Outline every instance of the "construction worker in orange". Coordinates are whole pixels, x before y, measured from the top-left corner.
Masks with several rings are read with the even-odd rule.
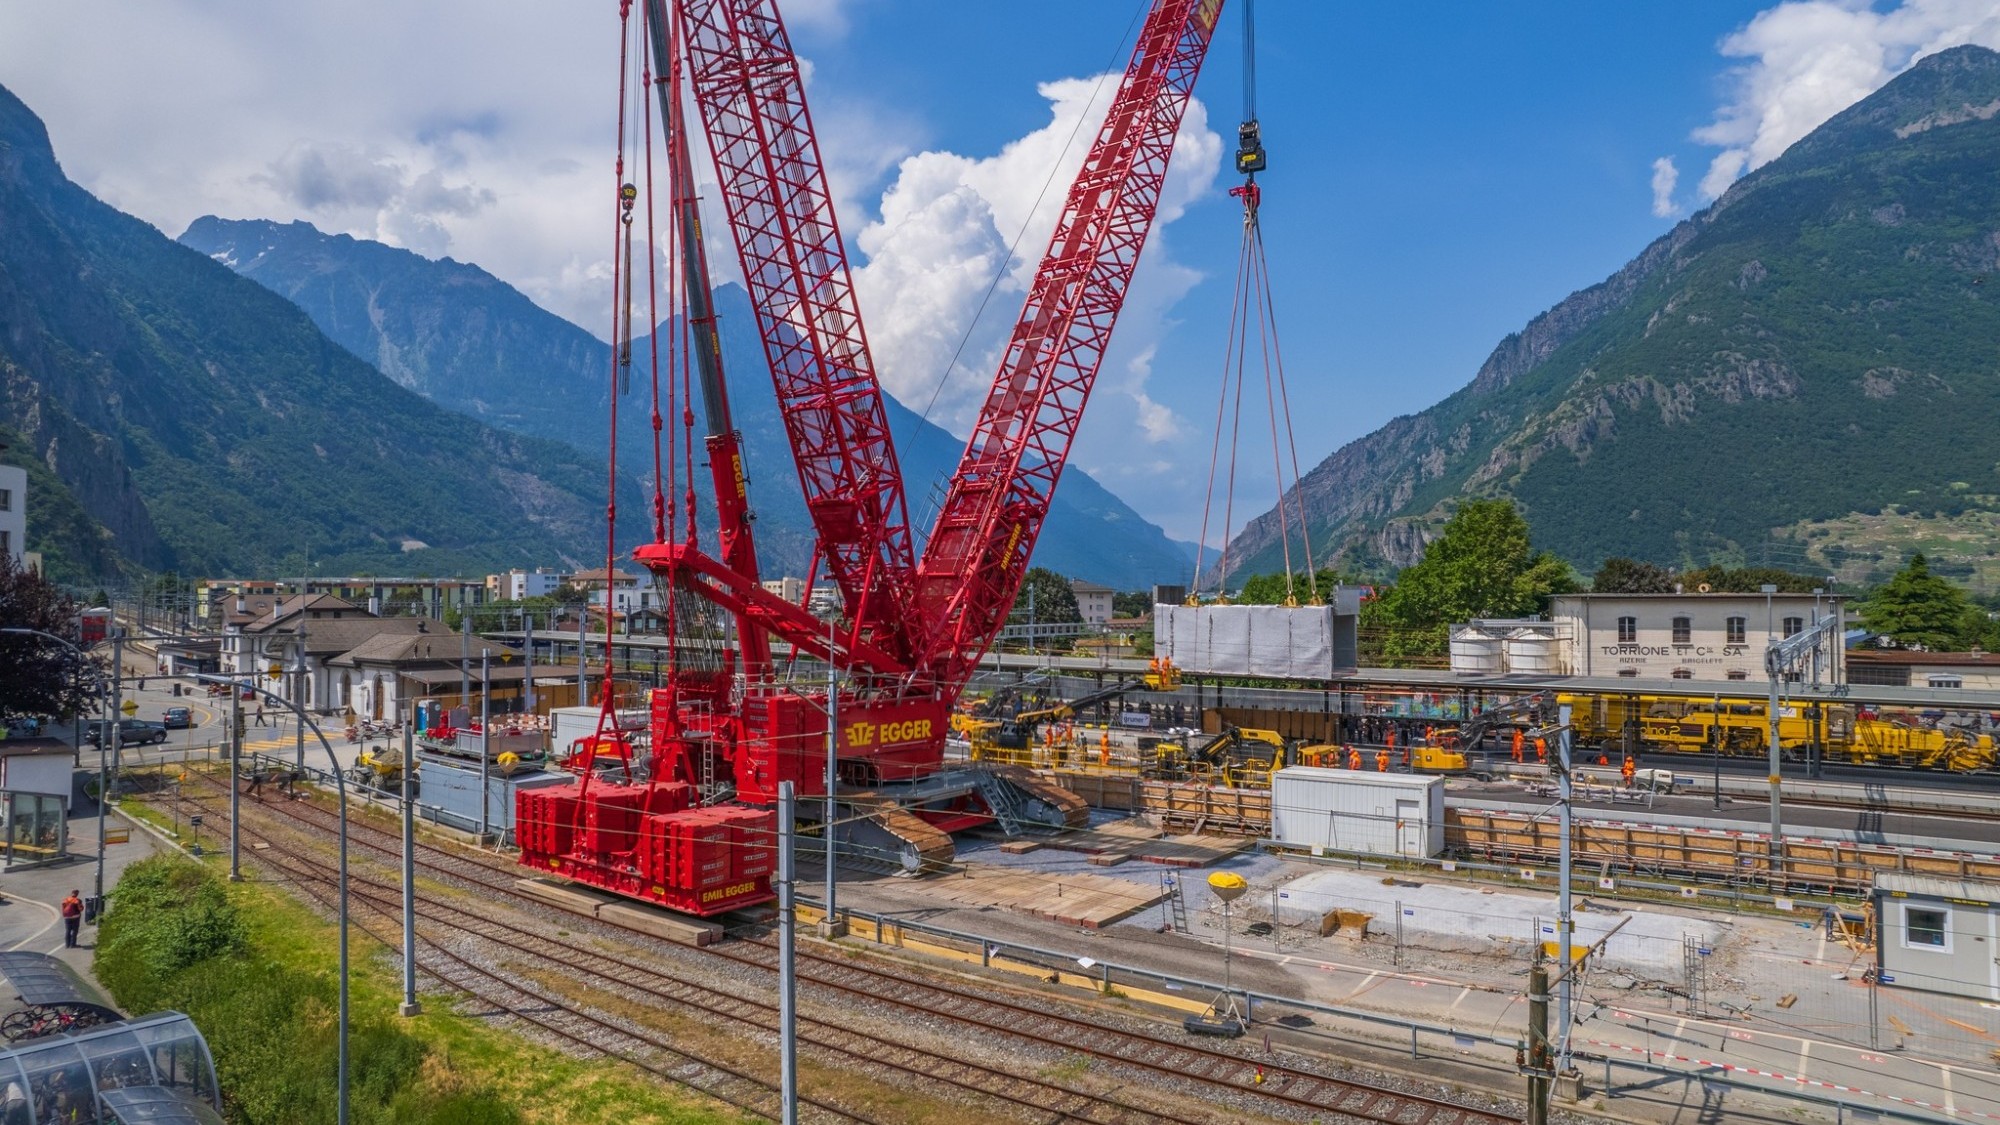
[[[1524,759],[1523,750],[1524,737],[1522,732],[1519,728],[1515,728],[1512,735],[1512,761],[1517,764],[1522,763]]]
[[[1601,767],[1609,765],[1608,753],[1601,749],[1596,764]]]
[[[1353,771],[1360,771],[1362,767],[1362,755],[1358,748],[1349,745],[1347,749],[1347,768]]]
[[[1107,729],[1100,735],[1100,765],[1108,768],[1111,763],[1111,743]]]
[[[1624,787],[1631,788],[1634,783],[1636,771],[1636,765],[1634,757],[1628,754],[1623,759],[1620,770]]]
[[[1537,757],[1538,764],[1547,764],[1547,746],[1545,738],[1539,736],[1534,739],[1534,747]]]
[[[1390,755],[1387,749],[1378,750],[1375,757],[1376,767],[1379,772],[1387,773],[1389,769]]]

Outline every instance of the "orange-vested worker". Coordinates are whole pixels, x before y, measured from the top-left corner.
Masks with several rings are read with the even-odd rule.
[[[1392,723],[1387,730],[1385,740],[1386,745],[1389,749],[1393,749],[1396,744],[1396,728]]]
[[[1623,758],[1620,771],[1624,786],[1630,788],[1634,783],[1636,771],[1635,759],[1629,754]]]
[[[1375,757],[1376,767],[1379,772],[1389,772],[1390,755],[1387,749],[1379,750]]]
[[[1522,763],[1524,759],[1524,737],[1521,729],[1517,728],[1513,731],[1512,740],[1512,761],[1517,764]]]
[[[1601,766],[1609,766],[1608,753],[1601,748],[1596,765]]]
[[[1360,771],[1362,767],[1362,755],[1358,748],[1350,746],[1347,751],[1347,768],[1353,771]]]
[[[1546,764],[1547,760],[1547,747],[1545,738],[1537,736],[1534,741],[1534,747],[1537,757],[1538,763]]]
[[[1100,737],[1100,765],[1108,767],[1111,761],[1111,745],[1107,729]]]

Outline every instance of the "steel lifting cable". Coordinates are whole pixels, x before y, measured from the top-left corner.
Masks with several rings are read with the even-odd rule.
[[[1224,593],[1233,525],[1233,498],[1251,320],[1254,316],[1264,378],[1268,424],[1270,432],[1286,605],[1298,605],[1290,545],[1292,510],[1286,495],[1293,494],[1306,567],[1308,603],[1318,604],[1317,578],[1302,495],[1298,495],[1299,466],[1260,219],[1261,193],[1254,176],[1266,166],[1255,108],[1254,14],[1250,0],[1244,0],[1244,120],[1239,129],[1238,170],[1245,173],[1245,182],[1229,193],[1244,202],[1237,280],[1233,295],[1201,529],[1191,590],[1199,594],[1226,414],[1230,435],[1221,532],[1223,543],[1215,570],[1218,593]],[[1289,451],[1292,487],[1286,488],[1285,463]],[[1285,448],[1280,449],[1281,419]]]

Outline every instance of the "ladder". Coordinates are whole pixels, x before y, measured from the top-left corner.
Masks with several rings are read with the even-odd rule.
[[[1170,927],[1173,932],[1182,933],[1189,933],[1185,902],[1179,877],[1173,871],[1161,872],[1160,881],[1161,890],[1165,898],[1165,905]]]

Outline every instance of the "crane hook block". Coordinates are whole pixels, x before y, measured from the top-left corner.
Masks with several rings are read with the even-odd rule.
[[[1267,163],[1266,154],[1261,142],[1260,126],[1256,120],[1242,122],[1239,128],[1239,145],[1236,157],[1236,171],[1243,174],[1251,174],[1265,170]]]

